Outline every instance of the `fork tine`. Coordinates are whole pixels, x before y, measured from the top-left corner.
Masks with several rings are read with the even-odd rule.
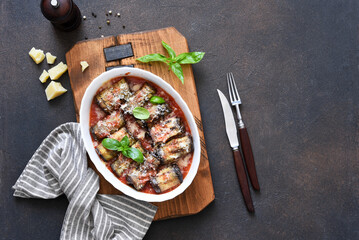
[[[232,89],[230,83],[230,75],[231,74],[227,73],[227,79],[228,89],[230,97],[230,101],[233,102],[232,91]]]
[[[233,74],[229,74],[229,77],[231,86],[231,90],[233,97],[234,101],[237,101],[237,98],[234,87],[235,85],[233,79]]]
[[[234,93],[232,94],[236,95],[237,101],[240,101],[240,97],[236,86],[236,84],[232,73],[232,79],[234,87],[234,92],[233,90]]]

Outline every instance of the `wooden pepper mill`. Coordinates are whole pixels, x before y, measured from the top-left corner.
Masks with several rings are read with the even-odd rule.
[[[81,23],[81,13],[79,9],[75,3],[71,0],[41,0],[41,10],[43,15],[57,28],[64,31],[71,31],[77,28]]]

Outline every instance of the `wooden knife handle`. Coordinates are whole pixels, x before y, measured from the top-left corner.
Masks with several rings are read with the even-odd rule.
[[[246,173],[244,167],[243,161],[239,150],[233,150],[233,151],[235,166],[236,170],[238,179],[243,197],[247,208],[249,212],[254,212],[254,208],[250,192],[247,178]]]
[[[248,173],[251,183],[254,189],[259,191],[261,189],[260,188],[257,176],[255,164],[251,145],[247,130],[245,127],[239,129],[241,145]]]

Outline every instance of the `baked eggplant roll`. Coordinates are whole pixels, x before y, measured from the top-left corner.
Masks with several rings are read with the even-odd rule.
[[[132,110],[136,107],[140,107],[144,106],[145,103],[150,100],[150,99],[155,92],[155,89],[153,88],[149,85],[145,83],[140,90],[136,91],[134,95],[130,97],[126,103],[121,106],[121,107],[124,111],[126,113],[132,114]]]
[[[145,170],[132,168],[129,173],[128,173],[126,178],[128,183],[134,186],[136,190],[141,190],[150,179],[156,175],[156,171],[154,170]]]
[[[150,179],[150,178],[155,176],[157,172],[156,170],[160,164],[160,161],[152,155],[148,153],[144,153],[144,163],[140,165],[137,169],[133,168],[131,169],[126,178],[128,183],[133,185],[137,190],[141,190]]]
[[[118,159],[113,163],[111,165],[112,170],[115,172],[118,177],[120,177],[125,173],[129,171],[130,169],[139,167],[138,166],[138,163],[124,156],[123,154],[119,154]],[[143,153],[145,152],[138,141],[130,147],[135,148],[136,148],[142,152]]]
[[[112,170],[113,170],[118,177],[121,177],[124,172],[125,171],[130,168],[130,166],[133,162],[132,160],[125,157],[121,154],[120,154],[117,160],[113,163],[111,165]]]
[[[98,154],[104,161],[108,161],[114,158],[119,153],[116,151],[110,150],[104,147],[101,142],[96,148],[96,150]],[[134,144],[135,142],[135,141],[128,133],[124,127],[121,129],[109,136],[109,138],[115,139],[119,141],[121,141],[124,136],[126,136],[129,138],[130,146]]]
[[[115,111],[108,115],[103,119],[97,122],[97,124],[91,128],[91,132],[96,139],[100,140],[108,136],[124,126],[125,122],[123,117],[120,111]]]
[[[155,143],[163,143],[167,142],[168,139],[182,133],[183,129],[180,118],[175,117],[171,117],[154,125],[150,130],[150,135]]]
[[[183,177],[179,167],[175,164],[164,168],[157,173],[155,177],[151,178],[150,182],[156,193],[161,193],[177,186],[183,181]]]
[[[136,143],[131,146],[131,147],[136,148],[142,152],[143,154],[144,152],[144,150],[141,145],[139,141],[136,142]]]
[[[171,112],[171,110],[168,105],[169,104],[153,104],[149,102],[145,107],[149,112],[150,113],[150,117],[145,121],[150,125],[151,125],[160,119],[163,118]]]
[[[141,142],[142,147],[148,151],[152,151],[152,140],[147,131],[145,125],[143,125],[140,121],[135,119],[132,115],[128,115],[128,113],[125,117],[125,125],[130,135]]]
[[[142,164],[140,168],[144,170],[156,170],[160,164],[160,160],[159,160],[151,154],[147,153],[145,155],[145,160],[143,164]]]
[[[97,149],[95,149],[98,154],[104,161],[108,161],[112,159],[117,156],[117,152],[115,151],[109,150],[105,148],[102,144],[103,143],[99,144],[96,148]]]
[[[129,139],[129,145],[131,146],[135,143],[135,139],[132,138],[128,133],[126,129],[126,128],[122,127],[124,128],[122,128],[116,132],[109,136],[109,138],[111,138],[115,139],[119,141],[121,141],[123,137],[127,136]]]
[[[191,152],[192,150],[192,140],[189,136],[185,136],[180,138],[173,139],[159,148],[158,153],[158,154],[162,161],[162,163],[167,164],[175,161],[179,158]]]
[[[146,129],[140,124],[137,121],[132,115],[126,115],[125,118],[125,124],[128,131],[133,137],[139,140],[141,140],[145,139],[146,135]]]
[[[129,99],[129,98],[132,94],[127,83],[125,79],[124,78],[107,88],[103,90],[96,96],[96,100],[98,104],[102,109],[108,113],[110,113],[120,108],[121,104],[125,101]]]

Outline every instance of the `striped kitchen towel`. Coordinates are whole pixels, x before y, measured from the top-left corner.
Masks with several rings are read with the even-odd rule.
[[[69,200],[69,204],[63,224],[60,239],[142,239],[146,233],[153,219],[157,208],[149,203],[136,200],[126,196],[97,194],[99,187],[99,177],[93,170],[87,167],[87,158],[78,123],[66,123],[53,130],[50,134],[42,143],[30,160],[14,186],[14,196],[25,198],[39,198],[48,199],[55,198],[64,193]]]

